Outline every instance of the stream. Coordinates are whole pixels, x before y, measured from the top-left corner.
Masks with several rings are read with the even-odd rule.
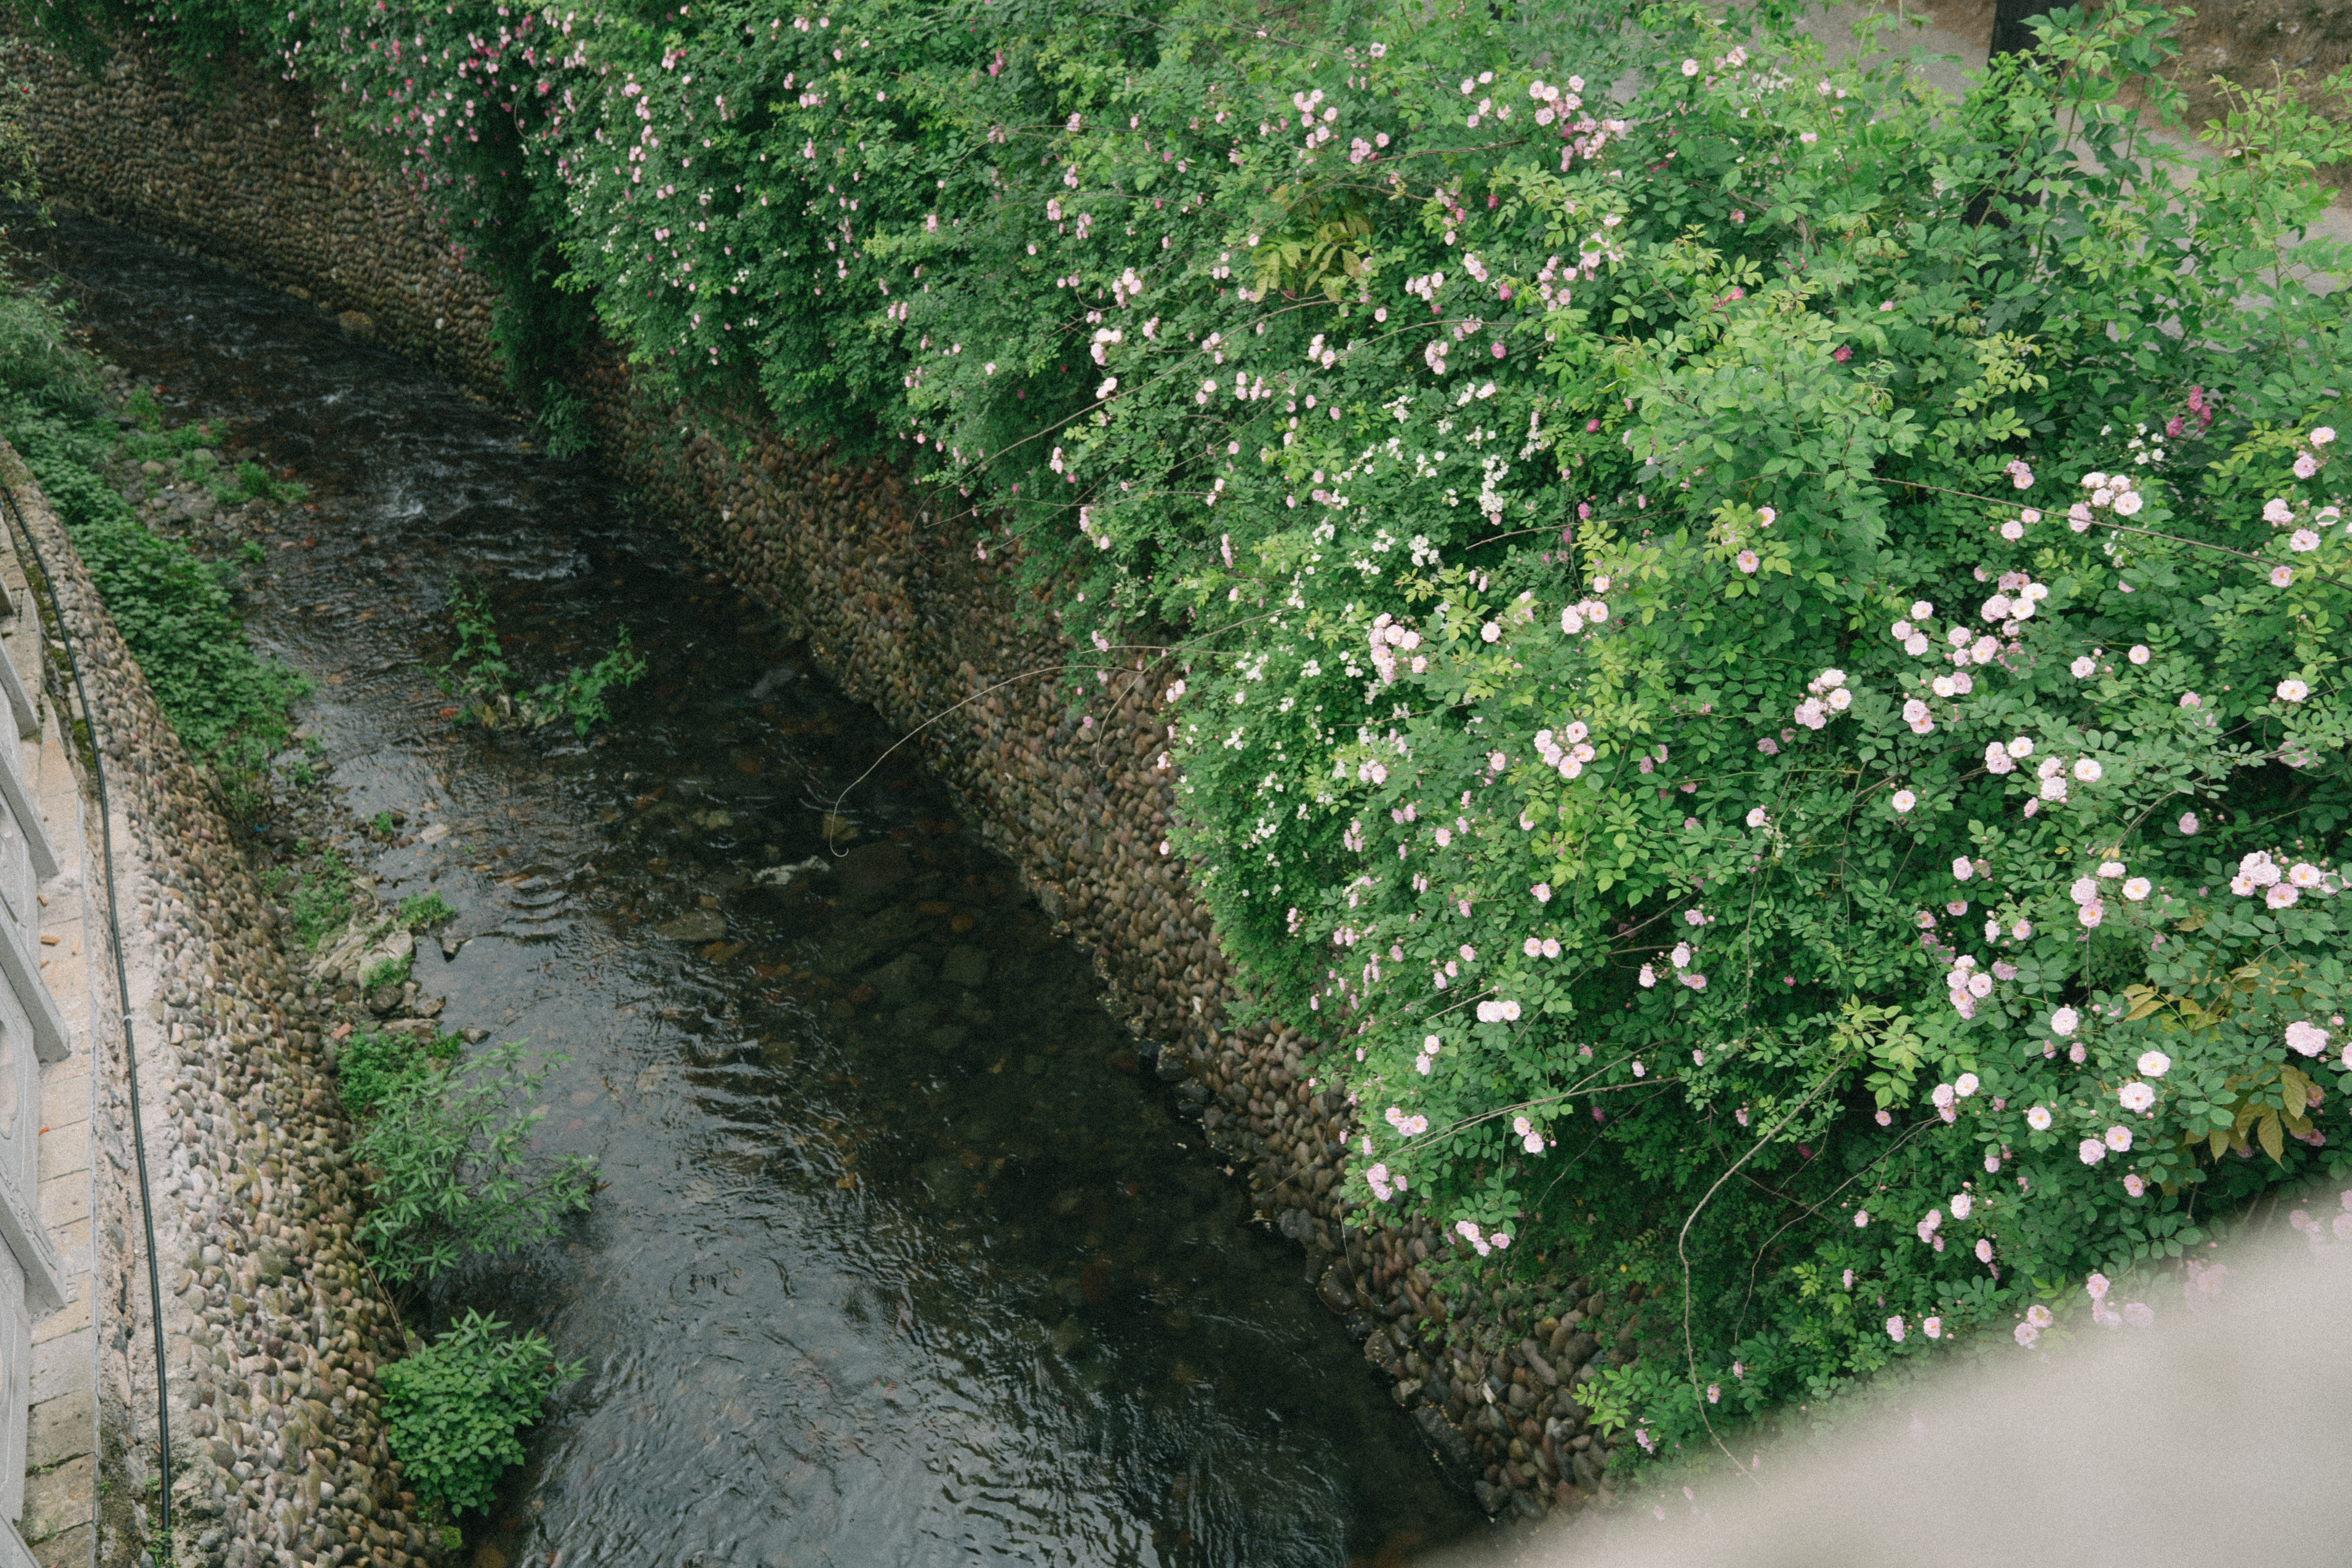
[[[415,977],[447,1002],[440,1025],[564,1054],[548,1089],[547,1145],[594,1157],[608,1185],[561,1242],[463,1271],[429,1302],[435,1325],[468,1305],[546,1333],[585,1373],[557,1397],[488,1520],[464,1521],[476,1568],[638,1563],[782,1568],[861,1564],[1391,1564],[1478,1530],[1484,1516],[1444,1484],[1418,1432],[1307,1283],[1303,1254],[1252,1220],[1251,1203],[1102,1005],[1099,984],[937,783],[871,710],[844,697],[771,616],[693,561],[593,465],[537,456],[521,426],[299,302],[100,225],[67,216],[47,243],[99,351],[159,391],[170,421],[211,419],[310,486],[316,510],[254,537],[268,563],[247,574],[249,635],[316,683],[298,715],[329,786],[355,818],[400,814],[400,839],[370,848],[380,899],[434,890],[457,910],[455,956],[421,939]],[[466,581],[488,586],[508,657],[530,684],[602,656],[623,626],[652,668],[584,742],[561,724],[529,736],[457,727],[432,673],[452,650],[451,591]],[[824,853],[823,816],[870,768],[839,809],[856,834],[828,870],[779,873]]]

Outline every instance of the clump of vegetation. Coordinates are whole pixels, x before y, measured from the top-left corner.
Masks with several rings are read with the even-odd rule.
[[[307,686],[289,668],[253,654],[219,574],[182,543],[154,536],[99,470],[124,445],[145,439],[169,451],[190,449],[209,437],[201,426],[163,432],[152,398],[131,400],[142,424],[122,436],[113,423],[94,361],[70,336],[62,307],[46,291],[17,290],[0,297],[0,424],[41,486],[176,734],[219,786],[242,801],[257,798],[268,761],[288,734],[287,707]]]
[[[595,1180],[593,1161],[576,1153],[551,1159],[533,1153],[533,1134],[547,1109],[531,1103],[538,1089],[566,1058],[530,1053],[511,1041],[446,1071],[399,1073],[384,1085],[354,1144],[354,1155],[368,1173],[371,1203],[358,1235],[382,1277],[400,1286],[428,1282],[469,1259],[545,1241],[557,1234],[565,1215],[586,1210]]]
[[[250,459],[239,462],[226,478],[212,481],[208,488],[216,500],[228,504],[257,499],[280,504],[298,504],[308,500],[308,489],[299,483],[272,478],[262,465]]]
[[[632,686],[648,669],[646,660],[633,649],[625,626],[618,629],[614,648],[591,668],[572,667],[559,679],[526,690],[519,689],[517,673],[505,659],[487,588],[478,584],[464,584],[454,589],[451,602],[459,647],[439,674],[444,689],[464,700],[470,717],[487,728],[537,729],[567,719],[579,737],[611,716],[604,696],[609,689]]]
[[[405,1480],[422,1500],[458,1510],[488,1509],[501,1473],[525,1458],[517,1433],[540,1418],[550,1395],[582,1374],[585,1363],[560,1363],[549,1342],[541,1333],[509,1334],[504,1322],[471,1310],[431,1343],[382,1370],[391,1444]]]
[[[296,941],[303,949],[316,951],[330,934],[341,930],[349,922],[352,910],[352,887],[350,870],[338,850],[331,846],[321,853],[317,866],[296,879],[289,904]]]
[[[356,1032],[342,1047],[334,1062],[340,1098],[347,1114],[356,1122],[369,1117],[395,1089],[444,1068],[462,1053],[462,1041],[455,1035],[427,1038],[409,1034],[395,1034],[370,1028]]]
[[[358,1235],[381,1277],[402,1288],[426,1282],[467,1260],[551,1238],[566,1215],[586,1209],[593,1184],[593,1163],[578,1154],[551,1161],[533,1157],[530,1143],[545,1110],[530,1105],[540,1085],[563,1058],[525,1055],[520,1044],[504,1044],[461,1066],[462,1042],[456,1037],[427,1037],[368,1029],[354,1035],[341,1050],[335,1067],[341,1102],[360,1129],[353,1151],[368,1180],[371,1204]],[[383,1371],[392,1442],[407,1480],[425,1504],[457,1510],[487,1508],[501,1472],[524,1457],[516,1433],[538,1419],[551,1393],[579,1375],[581,1366],[560,1364],[543,1335],[508,1335],[505,1324],[470,1310],[449,1331]]]
[[[413,954],[394,959],[385,959],[370,967],[362,975],[361,989],[362,993],[371,993],[386,985],[396,986],[406,981],[410,974],[413,963]]]
[[[394,918],[398,929],[413,931],[429,928],[455,918],[457,911],[443,900],[436,891],[404,897],[396,908]]]

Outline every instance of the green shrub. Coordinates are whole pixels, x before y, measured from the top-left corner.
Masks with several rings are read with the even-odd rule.
[[[442,1073],[394,1074],[354,1144],[355,1158],[368,1170],[371,1203],[358,1233],[380,1274],[399,1286],[431,1279],[473,1257],[495,1254],[549,1239],[557,1234],[565,1214],[586,1210],[594,1182],[594,1162],[576,1153],[553,1160],[532,1153],[532,1134],[547,1110],[530,1102],[541,1085],[566,1058],[553,1055],[527,1056],[520,1045],[509,1042]]]
[[[486,235],[515,321],[562,276],[653,389],[766,410],[794,437],[887,456],[967,496],[1077,649],[1082,696],[1164,656],[1181,817],[1170,833],[1256,1007],[1341,1043],[1307,1068],[1363,1106],[1349,1200],[1432,1214],[1462,1241],[1432,1266],[1447,1291],[1553,1260],[1667,1296],[1661,1351],[1601,1380],[1602,1409],[1666,1452],[1721,1416],[1824,1395],[1938,1337],[2032,1338],[2042,1310],[2093,1311],[2069,1281],[2146,1275],[2189,1256],[2250,1194],[2343,1163],[2351,1140],[2336,855],[2352,806],[2341,648],[2352,584],[2335,459],[2352,322],[2345,250],[2301,237],[2326,203],[2308,175],[2352,148],[2335,119],[2347,82],[2240,94],[2193,159],[2152,138],[2174,17],[2137,0],[2041,18],[2042,53],[1996,62],[1960,105],[1930,100],[1882,53],[1832,64],[1777,5],[1717,13],[1601,5],[1377,3],[1307,10],[867,0],[792,21],[735,3],[576,21],[557,50],[493,6],[313,5],[253,33],[436,181],[456,232]],[[457,663],[507,692],[486,613]],[[478,142],[436,116],[450,94],[488,104]]]
[[[234,794],[242,786],[249,799],[260,763],[287,733],[286,707],[306,686],[291,669],[252,653],[220,576],[183,544],[154,536],[96,468],[118,446],[117,432],[101,396],[95,363],[71,339],[58,310],[42,294],[16,291],[0,297],[0,429],[23,456],[81,556],[103,601],[181,741]],[[205,438],[188,430],[153,435],[134,428],[128,439],[149,441],[166,453]]]
[[[402,958],[383,960],[369,968],[362,975],[361,988],[362,992],[372,992],[381,987],[400,984],[409,977],[413,962],[412,954]]]
[[[608,689],[634,685],[648,669],[645,659],[633,649],[625,626],[618,628],[614,648],[591,668],[572,667],[559,679],[527,690],[518,689],[515,670],[505,661],[487,588],[478,583],[459,585],[452,591],[453,617],[459,639],[457,650],[439,673],[443,689],[465,701],[471,718],[487,728],[540,729],[559,720],[570,720],[578,737],[611,716],[604,696]]]
[[[505,1323],[470,1310],[448,1331],[382,1371],[393,1454],[402,1462],[403,1479],[427,1503],[440,1501],[454,1510],[488,1509],[503,1470],[525,1458],[517,1433],[539,1419],[551,1394],[583,1373],[584,1363],[560,1363],[541,1333],[507,1334]]]
[[[260,463],[247,459],[238,463],[229,474],[214,479],[208,487],[217,501],[226,504],[250,500],[259,500],[295,505],[308,499],[307,488],[296,483],[273,479]]]
[[[367,1118],[394,1089],[441,1068],[461,1053],[461,1041],[454,1036],[426,1040],[415,1036],[363,1029],[350,1037],[338,1053],[335,1068],[340,1099],[348,1115],[355,1121]]]
[[[428,928],[454,919],[457,912],[445,901],[436,891],[407,896],[396,907],[395,921],[399,929],[414,931]]]

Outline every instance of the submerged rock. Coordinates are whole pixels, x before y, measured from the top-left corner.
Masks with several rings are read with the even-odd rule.
[[[782,664],[766,672],[751,690],[751,700],[755,702],[764,701],[799,678],[802,671],[791,664]]]
[[[894,1007],[904,1007],[912,1004],[929,984],[931,977],[928,965],[916,954],[908,952],[866,975],[865,983],[873,986],[884,1002]]]
[[[670,940],[692,942],[707,942],[719,941],[726,935],[726,921],[719,911],[712,910],[694,910],[656,927],[656,935]]]
[[[803,861],[768,868],[754,874],[752,879],[755,884],[781,892],[797,882],[831,872],[832,864],[825,856],[812,856]]]
[[[832,861],[841,895],[860,903],[877,900],[912,873],[913,864],[904,848],[895,843],[880,842],[864,846]]]

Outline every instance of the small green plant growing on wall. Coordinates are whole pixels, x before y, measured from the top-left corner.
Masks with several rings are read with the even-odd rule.
[[[503,1252],[553,1237],[566,1214],[586,1210],[594,1181],[594,1162],[578,1153],[553,1159],[533,1156],[531,1139],[547,1109],[531,1103],[541,1084],[567,1058],[552,1054],[528,1055],[520,1044],[509,1041],[447,1072],[407,1075],[389,1086],[354,1145],[354,1155],[369,1173],[372,1205],[360,1227],[360,1238],[382,1277],[400,1287],[431,1280],[471,1258]]]
[[[440,674],[443,689],[465,702],[468,716],[487,728],[536,730],[561,720],[569,720],[579,737],[611,716],[604,696],[609,689],[632,686],[648,668],[646,659],[633,648],[626,627],[619,627],[614,649],[591,668],[571,667],[561,678],[524,691],[517,689],[517,673],[504,657],[488,590],[480,584],[465,584],[453,590],[452,607],[459,646]]]
[[[471,1310],[434,1342],[383,1370],[391,1444],[407,1481],[420,1499],[458,1510],[488,1509],[502,1471],[525,1458],[517,1432],[539,1419],[551,1394],[582,1375],[584,1363],[560,1363],[543,1334],[509,1334],[505,1322]]]

